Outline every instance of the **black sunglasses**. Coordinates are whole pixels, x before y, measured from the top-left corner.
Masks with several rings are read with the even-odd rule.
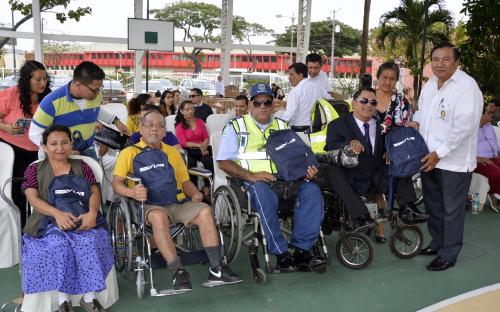
[[[197,94],[195,95],[191,95],[188,97],[193,98],[199,96],[201,96]]]
[[[254,107],[258,108],[259,107],[262,105],[264,105],[266,107],[271,107],[273,103],[273,100],[272,100],[268,99],[270,100],[260,101],[253,101],[253,103]]]
[[[364,105],[365,105],[369,103],[373,106],[376,106],[378,103],[379,102],[375,99],[370,100],[366,98],[360,98],[362,99],[357,99],[358,102]]]

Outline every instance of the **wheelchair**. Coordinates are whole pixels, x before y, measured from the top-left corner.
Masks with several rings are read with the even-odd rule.
[[[366,234],[374,228],[375,224],[370,224],[360,227],[356,227],[341,199],[333,190],[330,186],[327,174],[328,165],[320,162],[320,166],[318,174],[315,181],[319,185],[323,195],[325,206],[325,212],[322,227],[325,234],[329,235],[335,231],[339,233],[339,237],[336,244],[336,254],[339,261],[348,268],[355,270],[360,270],[365,268],[370,265],[373,260],[374,254],[374,247],[372,241]],[[369,203],[368,206],[372,206],[375,204]],[[377,207],[372,210],[376,211]],[[366,200],[370,197],[365,197]]]
[[[267,282],[267,274],[272,273],[280,273],[279,270],[271,266],[270,260],[270,256],[267,249],[267,244],[261,224],[259,214],[251,208],[250,201],[250,197],[242,181],[235,178],[227,177],[227,185],[221,185],[215,191],[213,197],[213,201],[215,212],[215,220],[222,234],[225,245],[225,252],[228,263],[234,262],[238,256],[242,245],[248,247],[248,251],[252,272],[253,280],[262,285]],[[288,241],[291,236],[293,225],[293,207],[295,204],[295,196],[284,200],[279,200],[278,215],[281,225],[282,232]],[[322,230],[321,231],[312,251],[316,257],[321,257],[327,260],[327,265],[323,265],[318,267],[308,267],[309,271],[315,271],[321,273],[327,272],[329,265],[329,260],[328,251]],[[262,244],[262,251],[264,258],[264,267],[262,270],[259,260],[259,248]]]
[[[157,290],[154,279],[154,269],[166,268],[166,263],[159,251],[153,252],[151,245],[152,228],[146,224],[143,204],[129,198],[117,197],[111,204],[107,217],[115,258],[115,266],[117,271],[128,277],[134,272],[135,276],[136,292],[139,299],[144,297],[145,286],[149,284],[151,297],[176,295],[181,293],[171,289],[163,290]],[[198,228],[194,225],[186,226],[180,223],[170,225],[170,234],[175,243],[177,252],[183,265],[187,265],[207,262],[208,260],[202,244]],[[211,172],[199,168],[189,170],[189,174],[200,176],[211,181]],[[223,254],[224,246],[223,237],[219,231],[219,236],[221,244],[221,253],[224,266],[228,262]],[[140,183],[140,179],[132,177],[126,179],[136,183]]]

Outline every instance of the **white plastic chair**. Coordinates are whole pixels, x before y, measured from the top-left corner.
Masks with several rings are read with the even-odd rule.
[[[472,193],[478,193],[479,201],[479,210],[482,211],[484,207],[490,187],[488,182],[488,178],[482,175],[477,173],[473,173],[471,183],[471,189]],[[495,133],[498,145],[500,146],[500,127],[493,126]]]
[[[222,130],[231,118],[231,114],[213,114],[209,116],[208,117],[206,122],[207,130],[209,137],[216,132]]]
[[[30,294],[25,294],[22,307],[22,311],[50,312],[58,309],[58,291],[48,291],[46,292]],[[109,307],[117,301],[119,297],[117,280],[115,268],[113,266],[106,279],[106,289],[96,294],[99,301],[105,308]],[[102,183],[103,177],[103,172],[99,163],[90,157],[78,155],[73,155],[69,158],[81,159],[90,166],[97,181]],[[70,297],[74,307],[79,306],[79,301],[82,295],[74,295]]]
[[[102,105],[101,108],[118,117],[121,122],[125,124],[127,119],[128,114],[127,110],[127,106],[121,103],[107,103],[109,104]],[[109,126],[112,126],[115,130],[117,126],[111,125]]]
[[[16,265],[19,261],[20,231],[20,212],[14,204],[12,200],[12,183],[8,182],[12,177],[13,173],[14,158],[15,158],[13,149],[6,143],[0,142],[0,147],[1,163],[2,168],[0,171],[0,187],[4,188],[3,193],[6,199],[0,198],[0,268],[8,268]]]
[[[227,175],[224,171],[220,169],[216,160],[220,145],[222,135],[222,131],[220,130],[221,131],[217,131],[210,136],[210,140],[212,147],[213,154],[214,174],[214,190],[216,190],[219,186],[223,185],[227,185]]]
[[[175,133],[175,119],[176,115],[170,115],[166,117],[165,116],[165,120],[166,130],[172,132],[174,135]]]

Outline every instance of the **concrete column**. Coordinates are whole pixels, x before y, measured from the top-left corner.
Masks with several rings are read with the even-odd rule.
[[[33,19],[34,33],[35,37],[34,42],[35,60],[40,62],[43,63],[43,50],[42,41],[41,24],[40,1],[41,0],[32,0],[32,9]]]

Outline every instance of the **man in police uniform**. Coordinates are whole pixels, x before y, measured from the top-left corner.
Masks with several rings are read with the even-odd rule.
[[[266,143],[266,139],[272,130],[288,129],[288,125],[282,120],[272,116],[273,93],[271,88],[266,84],[258,83],[251,88],[251,97],[250,114],[232,120],[224,129],[217,158],[220,168],[229,175],[243,180],[250,193],[251,205],[259,214],[270,254],[277,255],[277,269],[284,272],[288,272],[319,265],[324,260],[313,257],[311,250],[319,234],[323,213],[323,201],[321,191],[317,185],[308,181],[316,175],[318,169],[314,167],[309,167],[304,181],[298,189],[297,204],[294,209],[294,224],[291,243],[295,248],[294,258],[288,252],[288,243],[281,233],[278,217],[278,197],[270,185],[276,180],[277,170],[275,164],[269,158],[263,147]]]

